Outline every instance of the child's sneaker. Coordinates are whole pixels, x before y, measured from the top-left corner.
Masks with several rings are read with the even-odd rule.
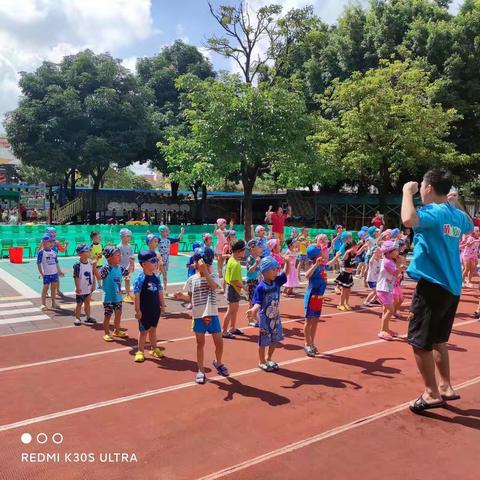
[[[154,357],[159,359],[164,357],[164,353],[161,351],[159,347],[154,348],[156,349],[150,350],[150,354]]]
[[[230,332],[231,334],[236,335],[245,335],[243,334],[245,333],[237,328],[233,329],[231,329]]]
[[[87,324],[91,325],[96,324],[97,324],[97,323],[96,319],[95,319],[91,317],[87,317],[84,323]]]
[[[260,363],[259,362],[258,367],[265,372],[270,372],[274,371],[274,368],[267,363]]]
[[[103,337],[104,341],[109,342],[110,342],[114,341],[113,337],[110,335],[104,335]]]
[[[258,327],[258,322],[254,321],[250,321],[248,324],[249,326],[254,327]]]
[[[315,357],[315,352],[311,346],[306,346],[305,345],[304,350],[307,356],[311,357]]]
[[[143,363],[145,361],[145,357],[143,352],[139,351],[137,351],[137,353],[135,355],[134,361],[138,363]]]
[[[49,308],[44,304],[42,304],[40,308],[40,310],[45,310]]]
[[[205,384],[206,382],[206,375],[202,372],[199,371],[196,376],[195,381],[198,384]]]
[[[129,295],[126,295],[123,300],[124,302],[129,303],[134,303],[134,299]]]
[[[75,326],[80,326],[82,322],[81,321],[79,318],[75,318],[74,323]]]
[[[275,361],[269,360],[268,362],[267,360],[267,365],[271,367],[274,371],[279,370],[279,366]]]
[[[236,338],[235,335],[228,331],[229,332],[222,333],[222,337],[225,338],[230,339],[234,339]]]
[[[52,309],[61,309],[61,307],[56,303],[52,303]]]
[[[221,364],[215,361],[213,361],[212,364],[217,371],[218,375],[225,376],[225,377],[229,376],[229,372],[227,368],[223,363]]]
[[[127,335],[124,331],[120,331],[118,332],[114,332],[113,335],[114,337],[123,338],[128,338],[128,333]]]

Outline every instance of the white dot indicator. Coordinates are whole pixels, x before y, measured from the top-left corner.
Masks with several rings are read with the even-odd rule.
[[[23,433],[21,436],[21,441],[23,444],[27,444],[31,443],[32,439],[32,436],[28,433]]]

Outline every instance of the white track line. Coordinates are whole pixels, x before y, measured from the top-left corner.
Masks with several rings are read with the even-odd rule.
[[[20,421],[0,426],[0,432],[15,429],[29,425],[76,414],[101,408],[162,394],[198,385],[193,381],[138,393],[78,407]],[[385,340],[377,340],[375,341],[365,342],[342,347],[323,352],[322,355],[331,355],[337,353],[356,349],[381,343]],[[211,377],[208,380],[225,381],[229,378],[234,378],[260,372],[258,368],[254,368],[231,373],[229,377],[217,376]],[[290,365],[302,362],[315,360],[311,357],[303,356],[288,360],[279,363],[280,366]],[[472,384],[477,382],[471,380]],[[467,323],[473,323],[472,320]],[[480,377],[475,377],[480,380]]]
[[[6,271],[0,268],[0,279],[4,281],[11,287],[24,297],[29,298],[40,298],[41,295],[31,288]]]
[[[0,303],[0,309],[3,308],[19,307],[22,306],[33,305],[32,302],[27,301],[23,301],[21,302],[16,302],[4,303]]]
[[[0,317],[10,315],[14,315],[28,313],[38,312],[40,311],[40,307],[30,307],[32,308],[14,309],[6,311],[1,311],[0,313]]]
[[[0,368],[0,373],[8,371],[16,370],[58,363],[101,355],[102,355],[124,351],[131,350],[135,347],[120,347],[115,349],[104,350],[71,356],[47,360],[43,361]],[[160,345],[174,343],[176,342],[194,339],[197,337],[193,336],[188,336],[165,340],[156,343]],[[325,316],[336,316],[353,314],[356,311],[351,311],[347,312],[335,313]],[[282,325],[297,322],[303,320],[300,316],[298,319],[294,319],[282,322]],[[255,327],[246,326],[239,329],[243,331],[257,328]],[[382,340],[375,340],[374,343],[378,343]],[[66,327],[60,327],[63,328],[70,328],[71,326]],[[54,328],[48,330],[59,330]],[[5,336],[11,336],[10,334]]]
[[[229,475],[288,453],[290,453],[326,439],[363,426],[380,419],[397,413],[406,409],[410,402],[406,402],[382,411],[355,420],[351,422],[329,430],[303,440],[292,443],[280,448],[261,455],[229,467],[200,478],[197,480],[215,480]],[[476,377],[454,387],[457,391],[480,382],[480,377]]]
[[[50,319],[50,317],[39,312],[39,314],[30,316],[9,318],[0,319],[0,325],[9,324],[15,324],[32,321],[37,321]]]

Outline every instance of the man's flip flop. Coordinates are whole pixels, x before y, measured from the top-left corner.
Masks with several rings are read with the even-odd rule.
[[[447,402],[449,401],[453,401],[461,399],[461,396],[457,394],[455,394],[450,396],[446,395],[441,395],[442,399]]]
[[[443,399],[441,402],[429,403],[424,400],[423,395],[422,395],[417,398],[413,405],[409,405],[409,409],[414,413],[419,414],[423,413],[426,410],[437,408],[442,408],[446,406],[446,403]]]

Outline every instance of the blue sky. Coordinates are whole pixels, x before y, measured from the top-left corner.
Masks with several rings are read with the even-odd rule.
[[[4,131],[1,122],[5,113],[16,107],[20,93],[18,87],[19,71],[34,71],[44,60],[58,61],[65,55],[89,48],[97,52],[109,51],[116,57],[124,59],[124,64],[130,68],[134,68],[136,57],[156,54],[165,46],[180,38],[201,48],[207,37],[221,30],[209,13],[207,0],[8,0],[0,0],[0,134]],[[276,0],[286,11],[292,8],[313,4],[316,13],[327,22],[333,23],[350,0]],[[211,59],[217,69],[231,69],[232,64],[215,54],[204,51]],[[272,2],[266,0],[246,0],[252,9]],[[213,5],[237,3],[230,0],[212,0]],[[456,12],[463,0],[454,0],[451,11]]]

